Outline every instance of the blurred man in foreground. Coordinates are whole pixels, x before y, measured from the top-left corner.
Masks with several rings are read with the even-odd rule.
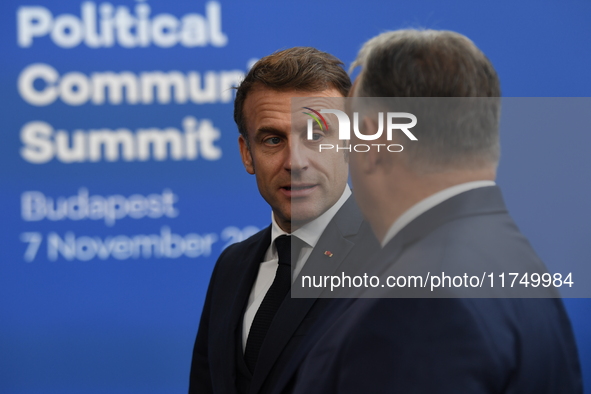
[[[388,141],[386,133],[372,143],[404,145],[402,152],[372,149],[349,155],[355,198],[383,248],[369,268],[381,278],[441,274],[508,272],[545,273],[545,267],[509,216],[495,179],[499,155],[498,131],[500,108],[500,87],[497,75],[489,60],[468,38],[454,32],[403,30],[383,34],[364,44],[354,65],[363,67],[351,94],[354,98],[371,97],[411,98],[397,101],[399,107],[352,105],[353,111],[360,110],[360,130],[367,136],[378,130],[377,111],[412,112],[417,116],[417,127],[412,129],[416,140],[410,140],[403,132],[394,133]],[[358,300],[316,329],[314,339],[299,358],[295,357],[278,386],[278,391],[301,393],[582,393],[581,371],[570,322],[555,289],[530,287],[520,292],[500,288],[480,288],[445,286],[432,293],[420,288],[367,289],[360,296],[385,298]],[[367,143],[354,134],[351,139],[352,146]],[[412,98],[452,98],[418,101]]]

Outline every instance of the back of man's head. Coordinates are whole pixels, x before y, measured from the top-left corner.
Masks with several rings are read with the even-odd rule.
[[[406,164],[417,172],[437,172],[472,167],[497,166],[499,155],[498,124],[500,111],[500,82],[490,61],[468,38],[455,32],[427,30],[400,30],[381,34],[365,43],[353,65],[362,67],[355,89],[355,97],[381,97],[426,98],[405,100],[419,120],[413,131],[418,140],[403,144]]]
[[[256,87],[262,87],[280,91],[317,92],[332,88],[336,89],[345,97],[348,93],[351,86],[351,81],[343,67],[343,63],[337,58],[330,54],[311,47],[295,47],[274,53],[261,59],[255,63],[237,89],[234,107],[234,119],[242,136],[248,141],[248,133],[246,127],[246,116],[244,112],[244,103],[248,94]]]

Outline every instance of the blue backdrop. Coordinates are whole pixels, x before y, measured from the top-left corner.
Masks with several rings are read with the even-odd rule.
[[[232,120],[232,89],[253,61],[276,50],[294,46],[313,46],[334,54],[349,66],[361,44],[382,31],[406,27],[424,27],[457,31],[471,38],[487,55],[498,70],[505,97],[567,97],[590,96],[591,2],[578,0],[479,3],[471,1],[439,2],[364,1],[360,2],[308,1],[286,4],[258,1],[159,1],[3,0],[0,6],[0,106],[2,113],[0,156],[1,251],[0,278],[0,393],[179,393],[186,392],[192,347],[206,288],[214,262],[225,245],[244,238],[270,223],[270,210],[258,194],[254,179],[245,172],[239,160],[236,128]],[[526,128],[502,136],[503,153],[498,180],[515,220],[545,261],[591,263],[591,251],[587,248],[590,225],[591,134],[583,130],[560,129],[542,134]],[[566,299],[577,339],[588,390],[591,394],[591,299]]]

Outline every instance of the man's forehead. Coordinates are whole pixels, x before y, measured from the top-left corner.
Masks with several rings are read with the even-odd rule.
[[[320,109],[338,109],[344,106],[344,97],[310,96],[304,96],[302,97],[294,97],[291,99],[292,111],[296,112],[303,107],[308,107],[319,110]]]
[[[325,109],[339,109],[343,108],[345,99],[337,89],[332,87],[319,91],[312,91],[291,89],[279,90],[259,85],[254,88],[246,99],[245,104],[247,122],[254,126],[251,122],[257,123],[262,122],[274,122],[277,117],[285,116],[279,114],[291,114],[292,120],[298,121],[306,107],[316,110]]]
[[[317,91],[315,96],[311,91],[310,94],[291,98],[291,110],[293,115],[297,114],[301,114],[304,112],[316,112],[325,109],[336,109],[343,110],[345,103],[345,97],[338,95],[319,95]],[[326,91],[321,93],[327,93]]]

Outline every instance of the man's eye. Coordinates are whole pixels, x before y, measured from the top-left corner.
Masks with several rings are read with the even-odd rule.
[[[269,138],[264,141],[266,144],[275,145],[279,144],[281,141],[282,140],[278,137],[272,137],[270,138]]]
[[[316,141],[320,140],[323,136],[322,134],[318,133],[313,133],[312,136],[312,140]]]

